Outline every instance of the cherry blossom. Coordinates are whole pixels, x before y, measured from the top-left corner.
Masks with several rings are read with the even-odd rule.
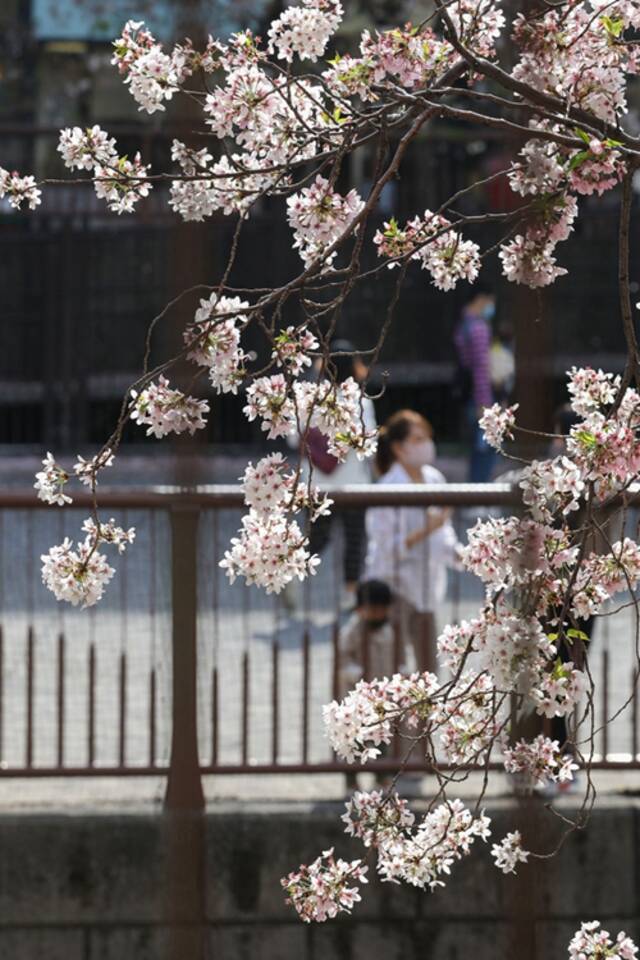
[[[530,853],[523,849],[521,845],[521,836],[519,831],[515,831],[507,834],[499,844],[493,844],[491,853],[495,861],[496,867],[506,874],[516,872],[517,863],[526,863]]]
[[[348,862],[341,859],[335,860],[332,848],[325,851],[310,865],[301,867],[280,881],[287,894],[287,900],[296,910],[303,921],[308,922],[312,921],[321,922],[334,917],[340,912],[350,913],[355,903],[362,899],[356,884],[366,884],[367,867],[362,865],[361,859]]]
[[[458,682],[443,700],[439,709],[435,725],[439,727],[440,741],[446,757],[452,764],[461,765],[482,762],[491,750],[500,730],[501,722],[500,712],[496,707],[495,687],[490,677],[484,673],[477,673],[471,670],[462,674]]]
[[[355,63],[369,70],[367,89],[368,94],[371,83],[397,82],[404,88],[411,89],[433,79],[446,70],[453,52],[449,43],[437,37],[431,29],[427,28],[419,32],[409,24],[405,26],[372,34],[367,30],[363,30],[360,48],[362,60]],[[360,80],[366,75],[362,69],[360,73]]]
[[[630,938],[622,930],[613,941],[608,931],[602,929],[598,921],[582,922],[579,932],[575,933],[569,945],[569,957],[573,960],[601,960],[601,958],[620,958],[620,960],[636,960],[638,953],[638,948]]]
[[[102,522],[98,524],[91,517],[83,521],[82,530],[88,534],[89,542],[98,544],[100,542],[109,543],[115,545],[119,554],[123,554],[128,544],[132,544],[135,538],[135,528],[132,527],[127,530],[118,526],[113,518],[105,523]]]
[[[92,170],[97,166],[107,167],[112,164],[117,163],[118,157],[114,138],[110,138],[99,126],[95,125],[84,130],[79,127],[67,128],[61,131],[57,149],[68,169]]]
[[[309,553],[308,540],[303,534],[298,524],[277,513],[264,517],[252,509],[242,519],[242,526],[237,537],[231,538],[231,544],[220,563],[232,583],[239,576],[244,577],[247,585],[255,584],[265,589],[266,593],[278,593],[290,582],[296,578],[300,580],[313,573],[320,561],[318,557]]]
[[[345,232],[363,208],[365,204],[353,188],[345,197],[332,190],[328,180],[318,175],[313,184],[287,199],[287,218],[294,231],[295,240],[294,245],[307,265],[313,262],[327,248]]]
[[[297,376],[307,367],[311,367],[312,359],[309,353],[319,348],[319,343],[315,336],[304,326],[296,329],[291,325],[276,336],[272,353],[272,359],[280,366],[286,367],[293,376]]]
[[[568,390],[571,396],[571,405],[574,411],[580,416],[586,418],[595,412],[599,412],[600,408],[612,404],[620,385],[620,377],[600,370],[596,371],[591,368],[580,368],[572,367],[568,374]]]
[[[436,216],[432,211],[426,210],[422,218],[416,217],[400,229],[395,218],[384,223],[382,231],[378,231],[374,237],[374,242],[378,248],[378,255],[393,258],[403,258],[407,256],[411,259],[420,261],[423,268],[431,274],[434,285],[439,289],[447,291],[454,289],[460,279],[472,282],[477,278],[480,267],[480,251],[476,243],[462,239],[457,231],[447,229],[451,222],[440,215]],[[390,267],[398,266],[399,262],[395,259],[388,263]]]
[[[94,185],[97,198],[105,199],[110,210],[119,214],[132,212],[137,202],[150,194],[151,184],[145,179],[151,166],[143,164],[140,153],[136,153],[131,161],[123,156],[107,166],[98,164],[94,169]]]
[[[252,421],[258,417],[262,418],[261,430],[266,431],[269,439],[290,435],[296,429],[296,411],[293,399],[290,397],[286,378],[281,373],[268,377],[262,377],[254,380],[247,389],[247,403],[243,410],[248,420]]]
[[[504,767],[508,773],[523,774],[529,779],[531,786],[543,786],[551,782],[565,782],[573,780],[573,772],[579,768],[571,755],[562,755],[558,742],[540,734],[533,740],[529,742],[522,739],[512,745],[504,748]]]
[[[555,281],[558,277],[566,274],[567,270],[556,265],[556,261],[552,254],[553,245],[548,243],[541,244],[536,239],[526,237],[522,235],[517,235],[514,239],[502,245],[499,256],[502,261],[504,274],[508,280],[534,288],[547,286]]]
[[[48,553],[41,556],[42,564],[42,579],[46,587],[52,591],[57,600],[64,600],[75,606],[89,607],[94,605],[101,599],[106,585],[115,574],[115,570],[107,562],[104,556],[97,551],[90,536],[76,545],[66,537],[62,544],[51,547]]]
[[[464,43],[471,46],[480,55],[484,57],[490,57],[495,54],[495,44],[500,35],[505,24],[505,17],[499,5],[492,0],[462,0],[451,5],[448,11],[449,15],[458,34]]]
[[[48,452],[42,463],[44,469],[36,474],[36,481],[34,485],[39,499],[47,503],[62,506],[72,502],[72,498],[64,493],[64,487],[69,479],[69,475],[55,460],[52,454]]]
[[[416,726],[418,719],[416,711],[423,705],[429,703],[431,695],[438,690],[437,676],[428,673],[416,674],[406,677],[396,674],[392,677],[369,682],[360,680],[351,692],[340,702],[334,701],[323,708],[323,718],[328,738],[334,750],[349,763],[374,759],[380,754],[380,745],[391,741],[395,723],[403,717],[410,726]]]
[[[269,40],[269,52],[276,52],[278,58],[291,63],[295,53],[302,60],[315,61],[324,54],[328,41],[336,31],[342,19],[343,9],[339,0],[303,0],[302,6],[287,7],[280,16],[272,22],[268,32]]]
[[[295,512],[305,508],[310,511],[310,519],[312,523],[320,516],[328,514],[332,501],[315,487],[309,484],[299,484],[296,472],[286,472],[288,465],[281,453],[275,453],[261,459],[255,466],[250,461],[241,480],[246,504],[258,515],[266,518],[271,514]]]
[[[236,393],[245,375],[245,352],[240,348],[241,329],[244,322],[244,312],[249,309],[249,303],[237,297],[220,297],[214,292],[206,299],[201,299],[192,324],[184,332],[184,342],[192,348],[188,354],[188,358],[208,369],[211,383],[218,393]]]
[[[16,171],[12,172],[0,167],[0,200],[6,196],[10,205],[15,209],[19,210],[24,202],[31,211],[41,204],[41,193],[33,176],[20,176]]]
[[[581,498],[585,488],[581,469],[567,457],[559,457],[546,461],[534,461],[523,470],[519,486],[523,491],[523,502],[529,506],[533,518],[542,522],[550,522],[554,514],[559,511],[564,515],[579,509]]]
[[[160,438],[170,433],[182,433],[186,431],[193,435],[196,430],[204,428],[206,424],[205,417],[209,410],[209,403],[184,394],[179,390],[170,388],[168,379],[161,375],[156,383],[152,383],[140,393],[134,390],[131,391],[130,419],[142,426],[148,426],[147,434]]]
[[[377,447],[377,430],[367,428],[364,422],[362,405],[363,399],[362,386],[352,376],[340,383],[333,383],[329,381],[321,381],[317,384],[306,382],[297,382],[294,387],[295,400],[303,425],[317,428],[328,438],[328,451],[340,461],[344,460],[349,452],[353,451],[359,459],[365,459],[373,455]]]
[[[583,671],[577,669],[571,661],[563,662],[558,659],[551,672],[543,674],[538,687],[532,690],[531,697],[536,705],[537,712],[549,718],[567,716],[576,707],[587,688],[587,679]]]
[[[513,431],[515,424],[515,413],[518,408],[518,404],[503,408],[500,404],[495,404],[485,409],[479,421],[479,425],[488,444],[498,450],[502,448],[505,439],[513,439]]]
[[[474,817],[459,799],[441,803],[425,815],[412,830],[398,831],[396,836],[379,845],[377,869],[383,880],[392,881],[402,880],[413,886],[434,890],[445,885],[444,877],[449,877],[453,864],[469,854],[476,838],[486,841],[490,834],[490,820],[482,813]]]
[[[189,60],[190,49],[177,45],[171,55],[167,55],[142,23],[129,20],[125,26],[120,38],[114,42],[114,53],[111,62],[117,65],[140,109],[150,113],[165,110],[164,101],[172,98],[191,71]]]
[[[398,832],[414,826],[415,818],[406,800],[402,799],[395,791],[387,792],[375,791],[368,793],[356,791],[346,805],[346,811],[341,820],[346,824],[345,832],[349,835],[359,838],[365,847],[376,846],[395,840]]]
[[[77,478],[84,484],[91,487],[97,482],[97,476],[98,472],[107,467],[113,465],[115,457],[109,448],[105,448],[97,455],[89,461],[86,460],[80,455],[74,465],[74,472]]]

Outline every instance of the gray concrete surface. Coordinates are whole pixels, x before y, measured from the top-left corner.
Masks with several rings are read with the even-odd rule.
[[[584,919],[598,918],[614,935],[621,929],[638,936],[638,802],[610,801],[595,812],[587,828],[571,836],[555,857],[521,866],[517,877],[505,877],[494,868],[487,845],[475,843],[471,856],[454,866],[448,886],[433,893],[377,882],[374,875],[352,917],[305,927],[284,903],[279,878],[331,845],[347,859],[363,854],[360,846],[342,833],[339,820],[340,808],[332,804],[223,804],[206,818],[201,842],[204,859],[202,908],[195,913],[205,938],[208,960],[321,960],[460,960],[472,954],[478,960],[550,960],[565,957],[569,938]],[[46,815],[0,816],[0,956],[18,960],[157,960],[165,956],[170,825],[164,818],[140,814],[68,816],[51,812]],[[523,810],[497,800],[487,807],[497,838],[525,819],[525,842],[546,853],[557,843],[561,823],[536,805]],[[570,817],[573,808],[565,802],[561,812]]]

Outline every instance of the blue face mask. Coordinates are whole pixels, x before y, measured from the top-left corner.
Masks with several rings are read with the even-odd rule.
[[[490,321],[494,317],[496,309],[495,304],[491,303],[487,303],[480,313],[485,320]]]

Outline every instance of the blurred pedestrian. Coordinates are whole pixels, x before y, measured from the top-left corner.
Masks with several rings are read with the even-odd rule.
[[[391,618],[392,592],[387,582],[371,579],[359,582],[356,592],[356,605],[352,614],[339,633],[339,695],[342,699],[360,679],[370,680],[390,676],[394,673],[405,669],[404,646],[395,651],[395,641]]]
[[[500,323],[491,343],[490,354],[490,378],[494,402],[506,405],[510,402],[513,392],[515,381],[515,359],[513,326],[507,321],[503,319]]]
[[[451,522],[449,509],[413,507],[375,507],[367,510],[366,523],[368,546],[365,568],[367,578],[381,579],[390,585],[395,597],[395,615],[399,622],[401,633],[411,641],[418,670],[436,672],[436,613],[445,598],[447,585],[447,567],[455,564],[457,559],[457,539]],[[401,410],[390,417],[380,432],[376,461],[381,484],[446,483],[443,474],[434,467],[435,449],[431,425],[423,416],[413,410]]]
[[[378,678],[390,677],[396,672],[406,672],[404,643],[400,632],[394,630],[391,621],[392,592],[388,584],[378,580],[364,580],[357,585],[355,610],[339,633],[338,695],[340,699],[344,698],[360,679],[371,680]],[[355,772],[346,773],[346,785],[348,790],[357,789],[357,778]],[[378,773],[375,778],[379,784],[385,784],[388,779],[386,775]]]
[[[365,528],[364,510],[359,507],[341,510],[336,510],[329,516],[319,518],[312,526],[310,532],[310,548],[312,553],[320,554],[328,544],[333,524],[337,521],[343,525],[343,569],[344,585],[349,596],[353,596],[361,576],[364,558]],[[307,451],[313,467],[313,481],[321,488],[366,483],[373,481],[370,461],[358,459],[355,451],[350,451],[342,463],[329,453],[326,438],[320,431],[311,428],[307,435]],[[363,382],[367,375],[367,368],[353,344],[346,340],[336,340],[331,342],[329,350],[331,355],[328,376],[340,384],[352,376],[357,382]],[[369,431],[375,430],[377,425],[373,401],[363,394],[362,403],[362,416],[364,428]]]
[[[477,423],[485,408],[495,403],[491,381],[491,366],[492,322],[495,312],[495,296],[487,286],[476,283],[474,287],[474,295],[464,308],[461,321],[455,331],[454,338],[458,361],[456,390],[464,412],[466,426],[470,436],[471,450],[469,469],[469,481],[475,483],[482,483],[490,481],[496,453],[486,442]]]

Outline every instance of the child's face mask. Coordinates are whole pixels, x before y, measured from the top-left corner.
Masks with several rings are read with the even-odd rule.
[[[388,622],[388,617],[382,618],[374,618],[364,620],[366,627],[370,630],[377,630],[385,626]]]

